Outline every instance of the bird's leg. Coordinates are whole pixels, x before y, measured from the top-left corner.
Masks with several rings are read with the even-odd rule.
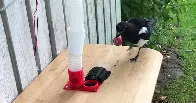
[[[122,39],[123,43],[122,41],[122,46],[126,46],[126,44],[123,38]]]
[[[139,47],[138,46],[134,44],[130,44],[128,50],[127,51],[135,47]]]
[[[136,45],[130,44],[128,49],[126,50],[128,51],[134,47],[138,47]]]
[[[137,54],[134,58],[130,59],[130,61],[135,61],[136,62],[139,56],[139,53],[141,49],[141,47],[139,47],[139,50]]]
[[[129,51],[132,47],[133,46],[128,46],[130,47],[126,50]]]

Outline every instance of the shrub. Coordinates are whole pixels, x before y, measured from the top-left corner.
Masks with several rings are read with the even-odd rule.
[[[183,6],[178,3],[182,1],[180,0],[121,0],[122,8],[122,20],[126,20],[132,17],[152,18],[158,20],[163,20],[165,22],[171,20],[177,20],[175,21],[179,22],[179,15],[181,11],[185,9],[184,6]]]

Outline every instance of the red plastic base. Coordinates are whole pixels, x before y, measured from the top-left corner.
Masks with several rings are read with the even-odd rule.
[[[93,92],[97,92],[99,88],[101,86],[100,82],[99,84],[96,80],[90,80],[84,81],[83,69],[79,71],[75,72],[71,72],[68,68],[69,80],[64,87],[65,90],[73,90],[86,91]]]
[[[101,84],[94,80],[89,80],[85,81],[85,82],[83,86],[83,91],[97,92],[99,88],[101,85]]]

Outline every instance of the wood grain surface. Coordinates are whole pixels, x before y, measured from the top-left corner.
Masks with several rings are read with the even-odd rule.
[[[63,88],[65,84],[68,80],[67,68],[68,52],[67,50],[63,51],[32,83],[31,85],[27,87],[24,91],[13,103],[150,103],[153,95],[156,82],[159,72],[162,61],[162,57],[161,53],[151,49],[145,48],[141,50],[140,55],[137,62],[130,62],[129,59],[135,56],[138,48],[133,48],[131,53],[127,51],[128,46],[118,46],[120,47],[110,45],[92,44],[87,44],[84,46],[83,61],[84,73],[86,77],[86,75],[90,69],[96,66],[102,66],[111,71],[111,76],[105,81],[97,92],[92,92],[74,91],[64,90]]]

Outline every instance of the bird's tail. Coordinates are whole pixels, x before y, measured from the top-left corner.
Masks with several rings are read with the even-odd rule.
[[[150,33],[154,32],[153,31],[153,27],[154,27],[156,23],[155,19],[146,19],[148,23],[148,26],[150,30]]]
[[[155,24],[155,19],[146,19],[148,23],[149,26],[154,26]]]

